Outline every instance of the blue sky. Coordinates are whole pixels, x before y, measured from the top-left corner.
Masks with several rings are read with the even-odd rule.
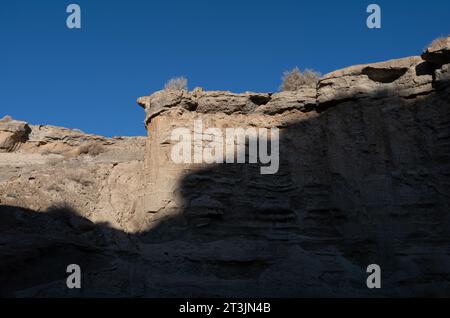
[[[437,36],[450,34],[450,0],[410,1],[403,0],[339,1],[259,0],[191,0],[149,1],[139,0],[45,0],[2,0],[0,6],[0,117],[9,114],[16,118],[35,124],[53,124],[109,136],[122,135],[145,135],[143,110],[135,103],[137,97],[149,94],[161,88],[169,78],[180,75],[188,77],[190,89],[200,86],[207,90],[256,91],[272,92],[278,89],[282,72],[295,66],[312,68],[324,73],[353,64],[366,63],[419,54],[425,45]],[[80,4],[82,12],[82,30],[71,30],[66,27],[66,7],[71,3]],[[372,3],[380,4],[382,11],[382,29],[375,30],[366,28],[366,6]]]

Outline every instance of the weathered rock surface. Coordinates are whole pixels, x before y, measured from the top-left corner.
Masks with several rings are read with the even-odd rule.
[[[326,75],[320,80],[317,92],[318,96],[317,100],[322,109],[343,101],[356,100],[363,98],[382,98],[391,95],[412,98],[417,95],[426,94],[433,90],[432,84],[433,80],[433,67],[429,63],[425,62],[419,57],[411,57],[407,58],[366,65],[360,65],[354,66],[333,72]]]
[[[303,112],[308,112],[316,108],[316,99],[317,91],[313,88],[306,87],[297,91],[288,91],[276,93],[270,96],[270,100],[266,103],[259,106],[255,111],[265,114],[273,115],[278,113],[282,113],[291,110],[299,110]]]
[[[20,122],[20,127],[27,127],[27,134],[26,141],[20,143],[20,148],[11,153],[0,153],[0,204],[24,207],[38,211],[45,211],[56,206],[67,205],[80,212],[93,221],[107,221],[116,227],[123,229],[128,228],[121,216],[132,213],[132,208],[139,192],[140,182],[139,174],[142,169],[143,151],[146,140],[142,137],[127,137],[109,138],[85,134],[79,131],[50,126],[35,126]]]
[[[325,75],[315,88],[271,94],[191,91],[161,91],[137,100],[146,112],[147,138],[106,138],[55,127],[30,125],[25,137],[5,148],[9,153],[0,153],[0,274],[2,295],[24,297],[43,296],[227,297],[234,296],[260,297],[339,296],[449,296],[450,292],[450,98],[448,47],[429,48],[423,56],[350,67]],[[205,128],[280,128],[280,169],[275,175],[261,175],[259,164],[237,164],[173,163],[170,154],[174,144],[170,137],[174,128],[185,127],[194,134],[194,121],[201,119]],[[83,289],[76,291],[65,288],[66,266],[73,262],[83,267]],[[382,271],[382,289],[370,290],[366,286],[368,264],[380,264]]]
[[[439,41],[436,41],[422,54],[422,58],[427,61],[436,65],[440,65],[447,64],[450,59],[450,37],[443,38]]]
[[[0,122],[0,152],[10,152],[17,148],[19,145],[27,140],[30,129],[27,123],[19,121],[12,120],[8,118],[3,118]]]

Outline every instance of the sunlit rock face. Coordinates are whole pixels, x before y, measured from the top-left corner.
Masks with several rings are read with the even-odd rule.
[[[56,127],[30,125],[10,119],[0,121],[0,256],[1,295],[22,297],[75,296],[183,297],[222,296],[276,297],[325,296],[448,296],[450,288],[450,100],[448,40],[431,47],[420,57],[412,57],[365,65],[353,66],[324,75],[315,88],[306,87],[294,92],[264,93],[245,92],[239,94],[221,91],[161,91],[137,99],[146,112],[147,137],[107,138]],[[226,131],[231,128],[279,131],[278,168],[275,173],[261,174],[264,163],[250,161],[248,153],[253,138],[226,139]],[[195,149],[201,143],[202,154],[211,144],[212,129],[220,130],[223,138],[216,140],[226,156],[228,145],[245,152],[246,163],[195,162]],[[189,137],[185,141],[191,151],[190,161],[175,162],[172,151],[181,143],[172,134],[182,127]],[[66,287],[66,265],[79,264],[83,270],[83,289],[71,290]],[[366,269],[371,263],[381,266],[382,289],[368,289]]]

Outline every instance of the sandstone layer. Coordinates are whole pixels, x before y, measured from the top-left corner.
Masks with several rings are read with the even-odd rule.
[[[226,297],[375,296],[449,296],[450,292],[450,89],[449,81],[450,48],[448,43],[427,49],[422,56],[349,67],[322,76],[316,88],[306,87],[295,92],[261,93],[248,92],[239,94],[221,91],[161,91],[137,99],[146,112],[147,137],[107,138],[56,127],[31,125],[13,120],[0,120],[0,241],[2,295],[23,297],[44,296]],[[174,143],[170,136],[175,128],[186,127],[194,134],[193,122],[200,119],[206,128],[280,128],[280,169],[275,175],[261,175],[259,164],[238,164],[174,163],[170,156]],[[80,264],[85,271],[82,290],[68,290],[65,284],[65,266],[71,263]],[[366,285],[368,264],[379,264],[382,270],[382,288],[371,290]]]

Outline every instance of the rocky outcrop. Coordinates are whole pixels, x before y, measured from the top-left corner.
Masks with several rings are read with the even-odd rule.
[[[441,65],[448,64],[450,57],[450,37],[442,38],[434,41],[428,49],[422,54],[422,58],[428,62],[432,63],[438,66],[443,66]]]
[[[0,134],[4,151],[0,155],[0,255],[5,262],[0,263],[1,295],[22,297],[47,296],[223,297],[376,296],[447,296],[450,288],[450,118],[449,51],[448,42],[428,49],[422,56],[349,67],[323,76],[316,88],[306,87],[294,92],[269,93],[206,91],[161,91],[137,99],[146,112],[147,137],[107,138],[51,126],[35,126],[9,121],[7,125],[0,123]],[[261,163],[175,163],[170,155],[176,142],[171,137],[173,130],[184,127],[193,136],[209,137],[208,128],[279,128],[279,169],[275,174],[261,175]],[[65,288],[65,266],[71,262],[83,267],[83,287],[80,291]],[[370,290],[366,285],[368,264],[379,264],[382,270],[382,289]],[[252,140],[236,140],[236,146],[244,146]],[[11,134],[18,124],[22,129],[13,139]],[[203,127],[199,133],[193,123],[201,121]]]
[[[12,119],[6,117],[0,120],[0,152],[10,152],[17,148],[19,145],[27,140],[30,130],[29,126],[24,122],[12,120]]]
[[[26,133],[26,137],[21,138],[20,147],[16,146],[14,152],[0,154],[0,204],[5,205],[22,207],[38,211],[43,211],[61,206],[69,206],[73,209],[79,211],[85,217],[97,222],[107,222],[116,228],[130,229],[132,221],[126,219],[133,214],[133,208],[141,187],[139,175],[142,169],[144,141],[144,137],[125,137],[109,138],[86,134],[80,131],[51,126],[43,126],[29,125],[23,122],[10,121],[7,127],[26,127],[26,130],[18,130]]]
[[[413,98],[418,95],[426,94],[432,91],[433,74],[434,70],[432,65],[418,57],[407,58],[394,60],[374,64],[354,66],[333,72],[324,76],[319,83],[317,91],[317,100],[320,105],[320,110],[341,102],[351,100],[355,101],[364,98],[380,98],[387,97],[391,95],[407,98]]]
[[[174,250],[177,242],[190,239],[202,241],[202,245],[191,244],[201,251],[185,257],[193,264],[201,264],[204,274],[216,279],[197,278],[210,289],[221,281],[248,290],[242,295],[321,296],[377,295],[390,296],[445,295],[450,283],[448,270],[450,262],[447,251],[450,246],[449,182],[447,171],[449,160],[448,136],[450,136],[449,85],[446,76],[450,59],[436,65],[434,53],[429,49],[426,58],[412,57],[371,64],[354,66],[326,74],[315,88],[272,94],[246,93],[238,95],[226,92],[178,92],[184,102],[161,104],[162,96],[170,93],[164,91],[139,99],[147,114],[148,143],[145,157],[144,194],[143,209],[149,215],[146,228],[151,229],[145,236],[150,240],[170,240]],[[204,129],[235,127],[280,128],[280,170],[274,175],[262,176],[257,164],[205,164],[193,163],[177,164],[170,160],[171,150],[178,141],[171,141],[170,134],[176,127],[185,127],[195,136],[194,122],[200,120]],[[370,291],[365,286],[365,269],[371,263],[379,264],[384,270],[386,290]],[[246,285],[229,281],[237,276],[222,278],[232,271],[231,264],[239,264],[240,269],[257,276],[245,280]],[[222,242],[220,256],[211,252],[217,241]],[[251,253],[265,243],[267,254]],[[231,286],[227,292],[221,290],[221,295],[233,294]],[[207,100],[209,107],[202,105],[200,100]]]

